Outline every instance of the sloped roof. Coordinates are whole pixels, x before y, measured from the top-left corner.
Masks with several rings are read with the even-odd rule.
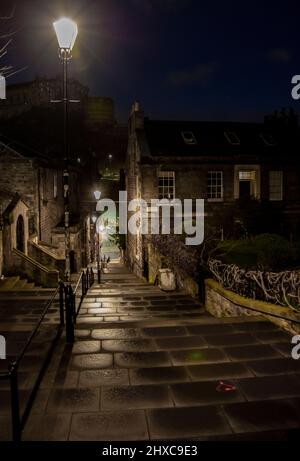
[[[292,156],[299,155],[300,143],[300,135],[299,128],[286,128],[279,129],[267,124],[260,123],[222,122],[190,121],[165,121],[145,119],[145,131],[146,137],[150,150],[152,156],[194,157],[205,156],[254,156],[273,157],[289,154]],[[184,139],[183,132],[193,133],[195,140],[195,144],[187,144]],[[228,133],[234,133],[240,142],[236,144],[230,142],[228,138]],[[264,138],[275,140],[275,143],[267,143]]]
[[[20,195],[17,192],[16,195],[15,193],[5,209],[3,213],[4,218],[8,218],[10,214],[15,208],[18,203],[21,202],[28,208],[28,205],[22,200]]]
[[[30,148],[14,140],[13,140],[2,134],[0,134],[0,143],[3,149],[5,148],[15,153],[20,157],[25,157],[23,158],[42,160],[48,160],[45,155],[33,150]]]
[[[12,159],[23,159],[32,160],[36,161],[39,165],[50,168],[59,169],[64,169],[64,163],[58,158],[48,155],[43,154],[34,150],[23,144],[13,140],[5,136],[0,134],[0,157],[5,158],[7,155],[7,160]],[[74,160],[70,159],[69,168],[74,168]]]

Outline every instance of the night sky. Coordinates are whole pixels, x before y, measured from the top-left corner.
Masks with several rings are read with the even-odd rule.
[[[133,0],[73,0],[69,1],[19,0],[10,2],[1,0],[0,10],[2,15],[8,12],[3,6],[17,3],[14,28],[19,29],[9,53],[9,61],[17,67],[29,66],[27,70],[12,78],[10,82],[30,80],[38,75],[55,76],[60,70],[57,54],[57,44],[52,22],[64,14],[78,22],[79,30],[72,67],[72,74],[89,87],[91,95],[108,96],[115,98],[118,121],[126,122],[133,99],[139,99],[146,114],[153,118],[216,120],[262,120],[263,115],[283,106],[292,106],[299,112],[300,101],[293,101],[291,97],[291,80],[293,75],[300,74],[299,36],[300,4],[295,0],[271,1]]]

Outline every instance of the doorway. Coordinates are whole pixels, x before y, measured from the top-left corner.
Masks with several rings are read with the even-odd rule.
[[[16,231],[16,240],[17,250],[18,250],[23,253],[25,252],[25,239],[24,224],[24,220],[22,215],[19,215],[17,222]]]
[[[257,196],[257,190],[256,171],[254,170],[240,170],[239,173],[239,198],[243,200],[248,200],[253,197]]]
[[[77,264],[75,251],[70,251],[69,255],[70,259],[70,270],[71,274],[77,273]]]
[[[240,199],[244,200],[249,199],[250,199],[251,195],[251,182],[249,181],[240,181]]]
[[[148,282],[149,280],[149,264],[148,249],[144,247],[143,248],[143,276]]]

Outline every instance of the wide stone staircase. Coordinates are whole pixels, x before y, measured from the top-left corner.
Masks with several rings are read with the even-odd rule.
[[[20,276],[12,276],[6,278],[2,280],[0,280],[0,293],[7,292],[17,292],[30,290],[41,288],[41,287],[36,286],[35,283],[28,282],[28,280],[26,279],[21,279]]]
[[[76,341],[74,345],[66,345],[64,340],[59,344],[50,367],[43,381],[24,432],[24,440],[82,440],[89,441],[186,439],[209,440],[287,439],[299,436],[300,418],[300,363],[291,358],[291,341],[289,336],[274,325],[260,318],[217,319],[210,316],[199,303],[183,293],[166,293],[139,280],[120,264],[111,264],[100,285],[95,284],[84,300],[76,328]]]
[[[18,359],[39,321],[47,305],[55,293],[55,289],[44,289],[17,276],[13,276],[1,281],[0,286],[0,333],[6,340],[6,360],[0,360],[0,373],[7,373],[11,363]],[[18,374],[20,409],[22,415],[44,362],[55,338],[59,322],[58,299],[56,299],[43,320],[38,331],[20,364]],[[9,379],[0,379],[0,440],[11,440],[11,421],[10,388]]]

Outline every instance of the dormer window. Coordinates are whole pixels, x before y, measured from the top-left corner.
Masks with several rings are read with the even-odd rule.
[[[239,146],[241,143],[239,138],[235,132],[226,132],[228,131],[224,132],[225,137],[230,144],[232,145]]]
[[[268,133],[263,133],[261,134],[260,135],[261,139],[264,141],[265,145],[272,147],[276,146],[277,144],[277,143],[272,134]]]
[[[197,141],[193,133],[194,132],[187,131],[185,131],[181,133],[185,144],[190,145],[196,145],[197,143]]]

